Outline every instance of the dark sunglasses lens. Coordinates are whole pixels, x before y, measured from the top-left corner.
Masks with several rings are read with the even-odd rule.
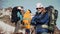
[[[38,8],[35,9],[38,10]]]
[[[39,9],[41,9],[40,7]]]
[[[42,8],[36,8],[36,10],[37,10]]]

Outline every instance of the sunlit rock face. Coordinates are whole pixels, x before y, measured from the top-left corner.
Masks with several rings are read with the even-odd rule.
[[[11,26],[7,24],[2,21],[0,21],[0,26],[1,32],[0,33],[4,33],[9,34],[14,32],[15,27]]]
[[[9,7],[7,8],[0,9],[0,17],[4,17],[2,16],[6,15],[10,16],[11,19],[11,15],[12,9],[13,8]]]
[[[55,26],[55,29],[54,34],[60,34],[60,30]]]
[[[12,26],[3,22],[4,21],[0,21],[0,33],[7,34],[13,34],[15,29],[16,28]],[[22,32],[24,34],[25,33],[25,29],[21,30],[20,29],[18,33]]]

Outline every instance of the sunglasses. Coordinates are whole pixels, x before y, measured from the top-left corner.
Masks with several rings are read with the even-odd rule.
[[[43,8],[36,8],[36,10],[41,9]]]

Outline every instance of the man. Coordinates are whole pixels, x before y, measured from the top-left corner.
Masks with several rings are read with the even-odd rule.
[[[23,17],[23,22],[26,30],[26,34],[30,34],[30,28],[31,24],[30,26],[31,18],[31,11],[28,9],[25,13]]]
[[[48,34],[48,28],[47,30],[48,26],[47,26],[49,21],[49,17],[48,13],[45,9],[43,5],[41,3],[37,3],[36,11],[37,9],[37,11],[35,15],[32,19],[31,24],[35,26],[36,30],[36,34]]]
[[[11,17],[12,15],[11,20],[14,24],[15,22],[15,28],[16,26],[14,33],[18,33],[19,28],[20,30],[20,25],[22,21],[23,17],[22,19],[22,11],[21,13],[22,8],[20,7],[14,7],[12,11]]]

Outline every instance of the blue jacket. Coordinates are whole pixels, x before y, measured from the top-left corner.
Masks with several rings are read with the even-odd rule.
[[[39,13],[35,13],[37,14],[32,18],[31,24],[34,25],[36,25],[37,28],[38,25],[41,26],[43,24],[47,24],[48,26],[49,18],[48,12],[47,12],[43,14]],[[45,31],[48,32],[48,30],[40,27],[40,28],[38,28],[36,29],[37,33],[38,31],[43,32]]]

